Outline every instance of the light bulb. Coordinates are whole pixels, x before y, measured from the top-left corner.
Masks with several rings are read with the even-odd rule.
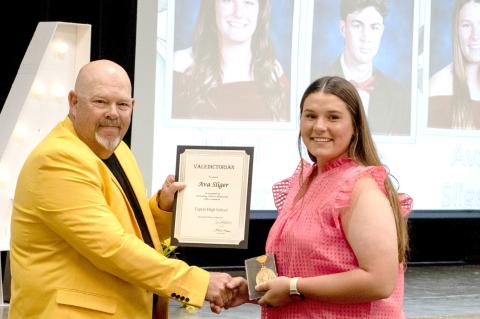
[[[21,123],[18,123],[15,128],[12,135],[13,135],[13,139],[18,142],[23,142],[25,139],[28,133],[28,130],[26,126]]]
[[[42,96],[44,95],[46,91],[46,87],[44,83],[42,82],[36,81],[38,82],[35,82],[32,88],[32,91],[35,96]]]
[[[69,47],[67,43],[63,41],[60,40],[56,42],[54,46],[55,50],[58,55],[62,56],[68,51]]]

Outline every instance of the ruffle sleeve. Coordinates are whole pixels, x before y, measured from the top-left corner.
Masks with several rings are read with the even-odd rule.
[[[333,216],[336,229],[341,227],[340,217],[340,213],[341,209],[351,206],[352,195],[353,189],[356,183],[360,178],[368,176],[373,178],[380,189],[384,192],[385,190],[384,185],[384,181],[387,175],[385,168],[381,166],[370,166],[366,167],[358,166],[351,169],[348,173],[346,177],[339,186],[338,192],[336,195],[334,202],[334,216]]]
[[[404,193],[399,193],[398,197],[399,197],[400,206],[402,215],[404,217],[408,215],[412,209],[413,205],[413,199],[408,195]]]
[[[384,184],[385,179],[387,175],[385,168],[381,166],[370,166],[366,167],[358,166],[350,170],[346,177],[339,186],[339,190],[335,199],[334,207],[337,209],[341,209],[350,206],[352,198],[353,189],[356,183],[360,178],[368,176],[373,178],[378,186],[383,192],[385,191]]]
[[[303,169],[306,177],[311,173],[312,169],[317,167],[303,160],[301,160],[292,176],[274,184],[272,187],[273,198],[275,206],[280,214],[283,208],[289,192],[293,182],[299,182],[300,173]]]
[[[361,177],[369,176],[373,178],[380,189],[385,193],[384,181],[387,176],[387,172],[385,168],[381,166],[372,166],[364,167],[358,166],[351,170],[347,177],[339,187],[339,191],[336,196],[334,205],[336,213],[335,220],[336,227],[340,227],[340,218],[339,213],[342,208],[350,207],[351,203],[353,189],[356,183]],[[412,198],[406,194],[400,192],[398,195],[402,216],[406,216],[411,211],[413,202]]]
[[[277,183],[276,183],[272,186],[272,190],[274,203],[279,213],[280,213],[284,206],[285,200],[286,200],[289,188],[290,188],[292,177],[283,180]]]

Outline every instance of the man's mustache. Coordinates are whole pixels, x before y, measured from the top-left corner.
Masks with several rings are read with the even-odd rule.
[[[110,126],[119,127],[121,126],[121,122],[118,120],[103,120],[101,121],[100,121],[99,125],[102,126]]]

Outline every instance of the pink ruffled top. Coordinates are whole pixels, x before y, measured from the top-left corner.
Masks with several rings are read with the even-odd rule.
[[[352,190],[357,180],[365,176],[371,176],[376,182],[379,188],[384,191],[384,183],[387,173],[383,166],[363,167],[348,158],[340,158],[325,165],[321,173],[313,179],[303,198],[293,204],[294,198],[299,191],[301,175],[305,181],[317,168],[317,164],[312,165],[302,161],[296,170],[293,176],[274,185],[273,190],[275,204],[278,210],[278,216],[269,233],[266,245],[266,251],[275,255],[279,275],[291,277],[309,277],[349,271],[359,266],[353,251],[344,235],[340,219],[340,213],[342,209],[350,206]],[[388,319],[405,318],[403,311],[404,272],[403,266],[399,264],[397,287],[389,298],[371,302],[343,305],[324,303],[308,298],[302,301],[294,301],[283,307],[273,308],[262,308],[262,318],[377,318]],[[411,209],[411,197],[404,196],[400,199],[403,211],[406,215]],[[303,165],[303,173],[301,174],[301,165]]]

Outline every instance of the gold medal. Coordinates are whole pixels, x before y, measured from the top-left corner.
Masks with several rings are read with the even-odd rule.
[[[256,279],[256,283],[257,285],[268,281],[273,279],[277,277],[274,271],[271,269],[265,266],[265,264],[267,260],[267,256],[263,255],[256,258],[257,262],[259,262],[261,266],[260,270],[257,272]]]

